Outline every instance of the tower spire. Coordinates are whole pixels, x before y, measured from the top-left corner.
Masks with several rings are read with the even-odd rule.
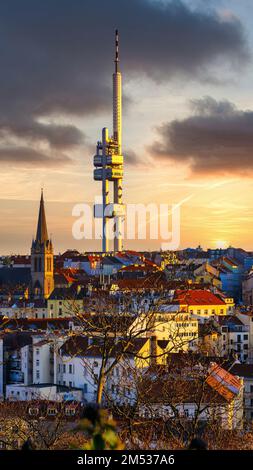
[[[37,242],[41,244],[49,240],[48,236],[46,220],[44,202],[43,192],[43,188],[41,188],[41,195],[39,213],[37,229],[36,238],[35,242]]]

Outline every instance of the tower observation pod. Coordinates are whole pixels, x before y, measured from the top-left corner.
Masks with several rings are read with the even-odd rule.
[[[122,251],[122,222],[125,212],[125,207],[122,201],[123,166],[124,160],[121,148],[122,140],[122,95],[121,74],[119,70],[119,40],[118,29],[115,32],[115,70],[113,74],[113,134],[110,138],[106,127],[102,129],[102,140],[97,143],[96,154],[93,159],[94,167],[94,181],[102,181],[102,205],[94,205],[94,216],[102,219],[102,252],[109,252],[108,219],[114,219],[114,251]],[[113,186],[112,201],[110,204],[110,186]]]

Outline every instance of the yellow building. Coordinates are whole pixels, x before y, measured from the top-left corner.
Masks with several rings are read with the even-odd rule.
[[[198,334],[198,320],[187,312],[176,312],[166,311],[166,307],[170,308],[172,306],[167,306],[163,305],[161,311],[143,313],[138,316],[130,327],[131,334],[138,334],[138,337],[151,337],[155,336],[157,338],[158,346],[159,348],[159,341],[167,341],[166,349],[167,353],[171,352],[186,351],[190,348],[194,349]]]
[[[175,290],[174,302],[179,305],[180,310],[185,311],[191,314],[203,317],[217,316],[222,315],[226,315],[231,314],[234,307],[234,300],[231,298],[223,298],[220,296],[214,294],[208,290],[198,289],[194,290],[195,289],[189,290]]]
[[[211,285],[218,288],[218,289],[222,289],[222,283],[219,277],[219,272],[216,268],[212,266],[207,262],[206,262],[195,270],[194,273],[195,279],[197,283],[202,283]]]
[[[47,301],[47,315],[49,318],[68,317],[74,317],[79,315],[83,313],[84,301],[84,293],[82,289],[76,288],[59,288],[54,289]]]

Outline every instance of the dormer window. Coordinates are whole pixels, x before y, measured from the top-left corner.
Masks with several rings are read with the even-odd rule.
[[[57,415],[58,412],[56,408],[52,408],[50,406],[47,410],[47,414],[50,416],[54,416]]]
[[[77,413],[76,412],[75,408],[67,407],[65,409],[65,414],[68,416],[73,416]]]
[[[39,413],[39,408],[37,407],[30,407],[28,411],[29,415],[32,416],[37,416]]]

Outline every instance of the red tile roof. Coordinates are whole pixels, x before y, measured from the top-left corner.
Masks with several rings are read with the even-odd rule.
[[[143,271],[144,272],[157,270],[160,268],[156,265],[152,264],[153,265],[145,264],[133,264],[131,265],[125,266],[120,269],[119,272],[139,272]]]
[[[181,304],[190,305],[226,305],[224,301],[222,299],[211,292],[210,291],[198,289],[194,290],[181,290],[179,289],[175,291],[175,293],[174,300]]]

